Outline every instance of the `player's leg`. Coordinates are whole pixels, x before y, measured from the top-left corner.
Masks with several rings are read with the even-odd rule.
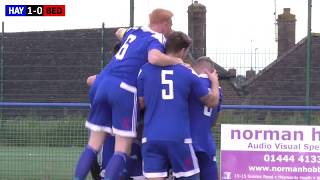
[[[131,153],[126,164],[126,173],[120,178],[125,179],[141,180],[145,180],[147,179],[143,176],[142,169],[141,146],[140,142],[136,139],[135,138],[133,144],[132,142]],[[113,155],[113,152],[115,144],[115,137],[113,136],[108,136],[105,141],[103,147],[100,152],[102,156],[101,167],[102,170],[100,174],[101,178],[105,178],[105,169],[108,163]]]
[[[181,142],[171,142],[169,143],[168,144],[168,153],[173,172],[173,176],[177,179],[199,180],[199,172],[200,172],[197,158],[194,151],[192,144],[188,144]]]
[[[108,136],[105,140],[102,149],[100,151],[101,164],[101,168],[100,175],[101,179],[104,179],[105,175],[105,169],[112,156],[113,156],[115,143],[115,137],[113,136]]]
[[[101,180],[100,174],[101,170],[100,164],[99,163],[97,158],[96,161],[95,159],[90,170],[91,176],[93,180]]]
[[[144,111],[139,111],[137,121],[137,138],[134,139],[132,144],[130,157],[127,164],[127,177],[129,177],[133,180],[146,180],[146,179],[143,175],[142,160],[141,147],[141,143],[143,127],[143,121]]]
[[[113,88],[113,92],[108,94],[108,96],[112,105],[112,130],[115,137],[115,151],[106,168],[106,174],[105,179],[112,180],[118,180],[123,174],[125,170],[128,157],[130,154],[132,141],[136,136],[136,130],[137,108],[137,103],[136,88],[125,83],[118,81],[118,88]]]
[[[80,180],[85,179],[90,170],[97,158],[97,154],[102,145],[106,134],[105,132],[101,132],[91,131],[90,134],[90,136],[88,144],[80,156],[80,157],[77,164],[75,174],[75,179]]]
[[[125,174],[126,168],[126,163],[128,160],[128,154],[130,154],[130,143],[132,142],[131,138],[122,137],[117,135],[115,137],[115,151],[113,155],[107,165],[105,171],[105,179],[108,180],[116,180],[123,176]]]
[[[141,146],[140,142],[136,139],[134,139],[134,141],[132,144],[130,157],[127,164],[127,173],[128,173],[127,177],[129,177],[134,180],[145,180],[147,179],[143,176],[142,165],[141,147]]]
[[[77,164],[75,172],[75,179],[81,180],[85,179],[97,157],[97,153],[100,149],[104,141],[107,132],[111,134],[111,110],[105,98],[106,94],[105,93],[106,89],[101,84],[101,87],[99,86],[92,102],[92,108],[91,106],[89,117],[86,123],[86,127],[90,129],[90,134],[88,144],[85,148],[80,157]]]
[[[203,180],[218,180],[218,173],[217,164],[215,160],[215,158],[211,158],[206,154],[208,153],[202,152],[196,152],[196,153],[198,160],[200,168],[200,179]]]

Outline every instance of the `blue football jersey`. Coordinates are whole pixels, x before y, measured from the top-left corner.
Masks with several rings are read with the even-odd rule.
[[[145,106],[144,123],[144,130],[143,137],[147,139],[147,141],[152,140],[161,140],[183,142],[191,142],[189,111],[189,107],[188,100],[190,94],[192,91],[194,96],[199,98],[208,94],[209,90],[201,82],[199,77],[188,68],[182,65],[175,65],[164,67],[155,66],[148,63],[141,67],[141,70],[138,79],[137,88],[138,86],[138,96],[144,97]]]
[[[190,97],[189,102],[190,106],[189,110],[191,126],[191,132],[193,144],[195,151],[198,151],[205,152],[211,157],[215,155],[216,147],[216,146],[213,134],[212,135],[211,129],[212,125],[216,119],[215,117],[216,117],[220,110],[221,104],[223,98],[221,89],[219,87],[219,96],[220,96],[218,105],[214,108],[209,108],[202,103],[198,98],[192,95]],[[211,87],[211,83],[207,76],[208,75],[203,74],[199,75],[199,76],[201,80],[205,87],[209,88]]]
[[[148,51],[154,49],[164,52],[165,37],[161,34],[153,31],[147,27],[142,27],[138,28],[129,28],[122,39],[121,46],[117,53],[113,56],[110,62],[104,69],[101,74],[103,75],[111,75],[119,78],[123,81],[131,85],[136,86],[136,82],[138,73],[142,65],[148,62]]]

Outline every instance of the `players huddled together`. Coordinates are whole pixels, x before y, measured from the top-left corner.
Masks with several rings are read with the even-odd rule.
[[[90,76],[86,81],[91,87],[89,93],[91,108],[85,125],[90,131],[88,142],[77,163],[75,170],[74,180],[84,180],[90,171],[94,179],[116,180],[123,179],[162,179],[171,178],[187,180],[218,180],[217,165],[215,155],[215,141],[210,128],[215,124],[223,97],[219,87],[218,76],[213,63],[209,57],[200,57],[189,67],[184,63],[191,45],[191,39],[182,32],[171,30],[173,13],[164,9],[155,9],[149,16],[149,27],[141,27],[121,28],[116,31],[116,35],[121,42],[109,63],[98,75]]]

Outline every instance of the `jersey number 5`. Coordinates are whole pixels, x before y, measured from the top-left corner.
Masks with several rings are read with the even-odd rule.
[[[132,43],[136,38],[136,36],[131,34],[130,34],[124,43],[118,51],[115,56],[117,60],[122,60],[131,42]]]
[[[161,73],[161,83],[164,85],[168,85],[168,90],[164,89],[163,87],[162,92],[162,99],[167,100],[174,99],[173,88],[173,81],[165,78],[168,77],[165,75],[173,75],[173,70],[162,70]]]

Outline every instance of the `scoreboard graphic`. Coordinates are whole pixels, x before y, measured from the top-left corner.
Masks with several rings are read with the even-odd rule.
[[[5,8],[5,12],[6,16],[65,16],[65,5],[6,5]]]

